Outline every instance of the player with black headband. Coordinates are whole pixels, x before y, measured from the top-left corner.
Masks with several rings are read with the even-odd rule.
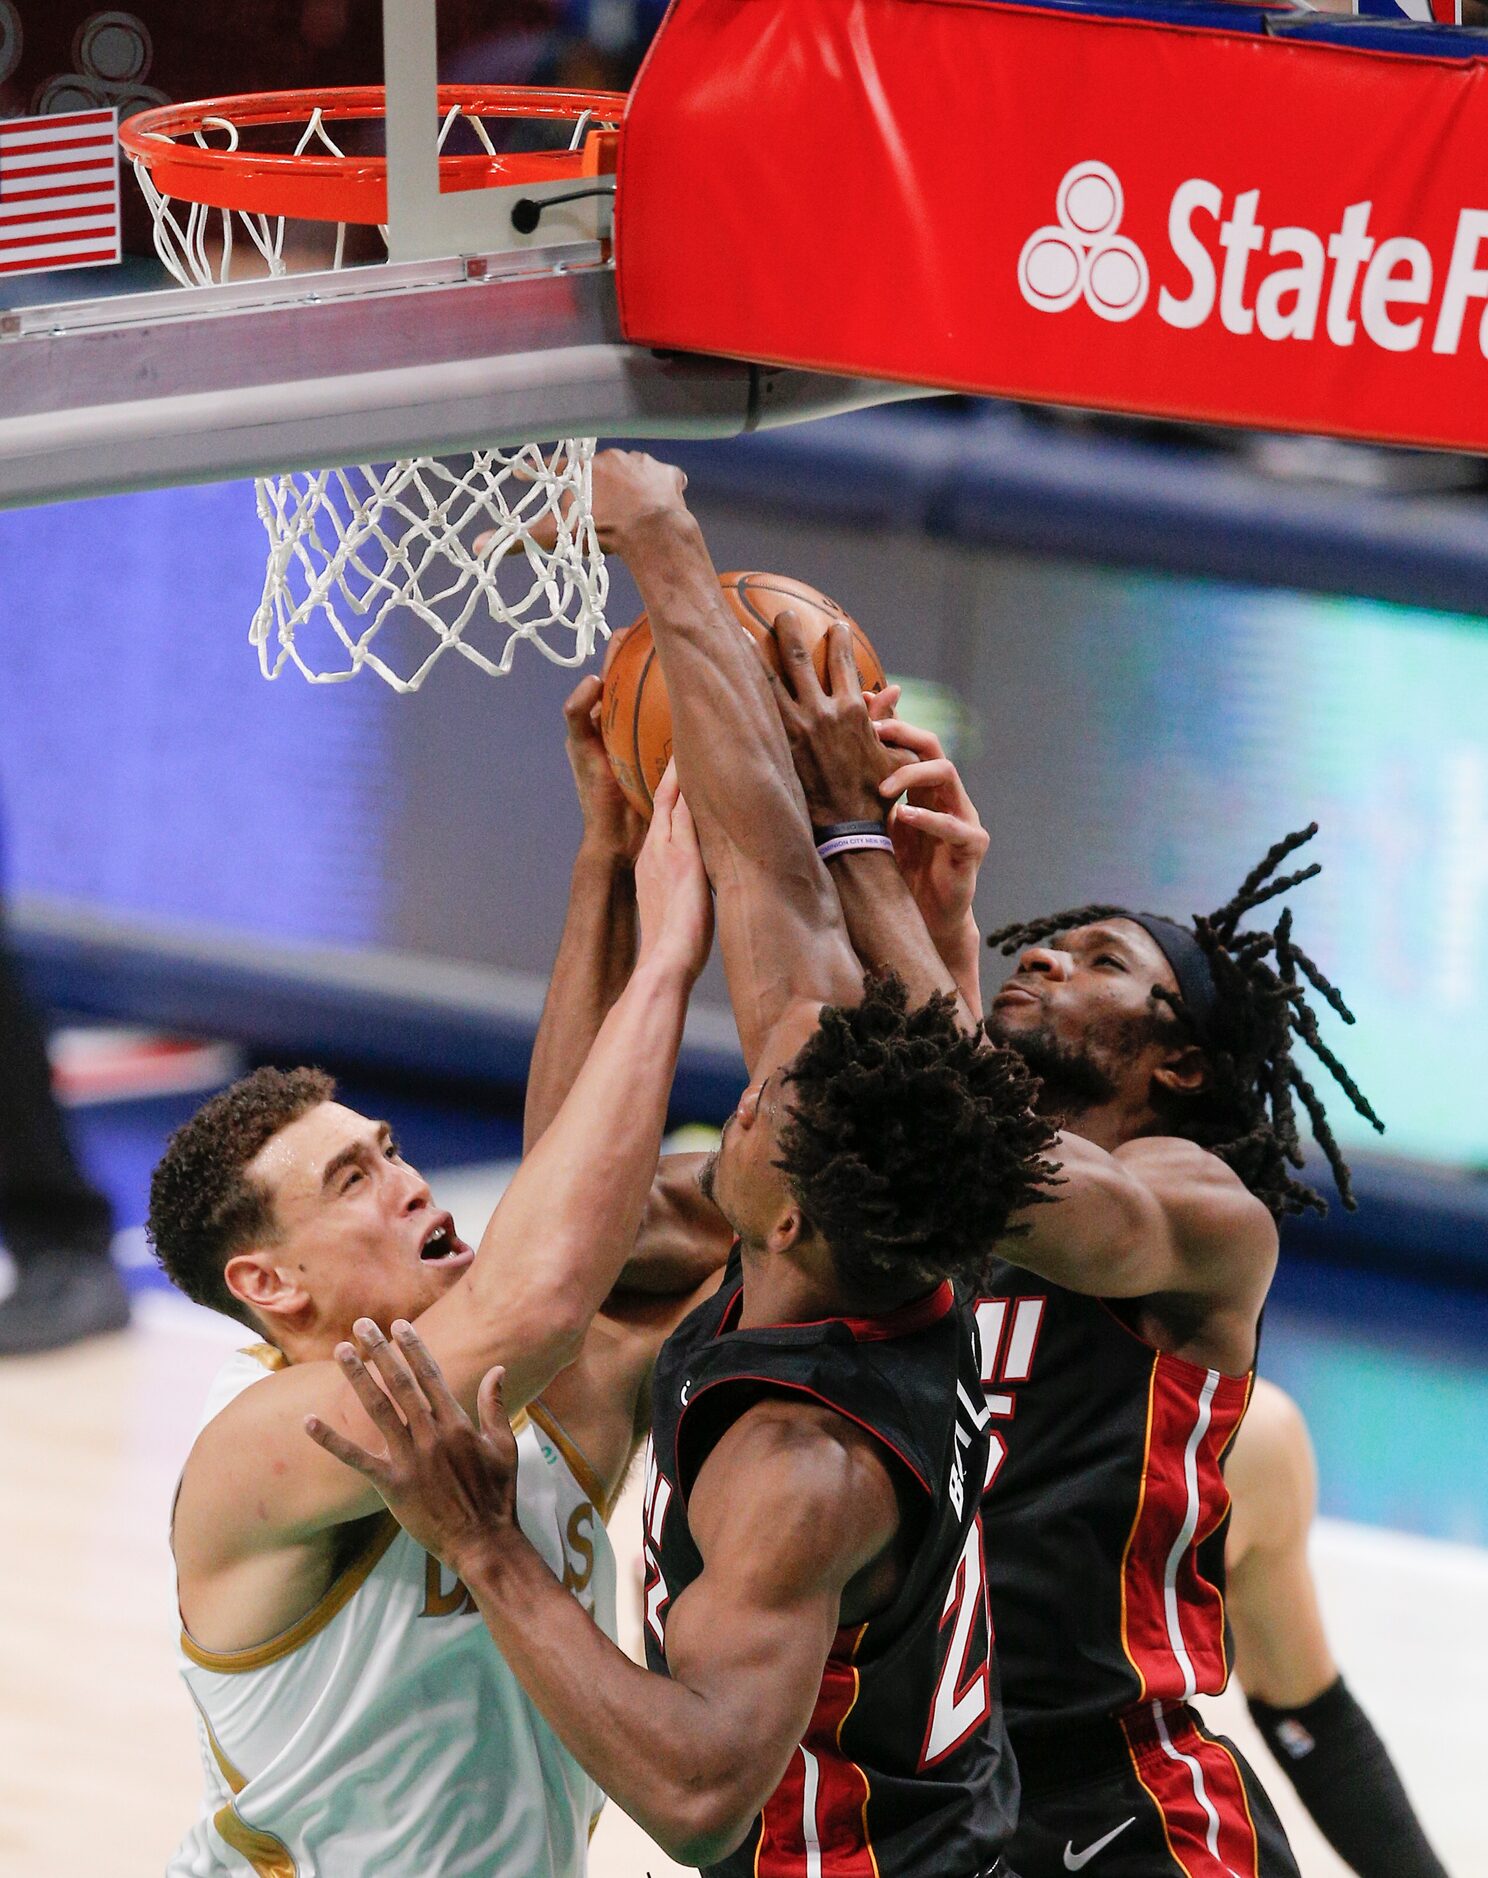
[[[986,1559],[1010,1730],[1023,1776],[1023,1811],[1009,1859],[1023,1878],[1090,1869],[1100,1877],[1289,1878],[1297,1869],[1276,1815],[1240,1755],[1204,1730],[1190,1699],[1225,1685],[1224,1544],[1229,1502],[1220,1466],[1250,1399],[1261,1311],[1276,1263],[1278,1217],[1325,1203],[1303,1180],[1298,1111],[1305,1113],[1348,1206],[1348,1171],[1294,1046],[1305,1042],[1374,1127],[1379,1120],[1320,1035],[1306,987],[1351,1022],[1342,998],[1294,941],[1289,910],[1272,928],[1246,929],[1245,917],[1320,871],[1276,872],[1315,827],[1278,841],[1223,908],[1191,924],[1104,903],[1006,927],[990,939],[1019,960],[986,1018],[989,1037],[1016,1050],[1042,1080],[1041,1109],[1060,1123],[1053,1202],[1019,1216],[976,1309],[993,1438],[984,1508]],[[895,857],[914,887],[924,926],[904,922],[881,889],[885,855],[849,852],[832,865],[854,943],[865,963],[904,972],[915,995],[957,979],[964,1002],[980,1008],[966,941],[977,864],[987,842],[959,779],[933,738],[895,720],[879,724],[877,749],[862,701],[790,660],[780,703],[814,820],[869,819],[901,796]]]
[[[1231,1745],[1207,1733],[1190,1703],[1227,1682],[1224,1551],[1230,1499],[1220,1469],[1251,1395],[1261,1310],[1277,1260],[1276,1219],[1326,1202],[1302,1180],[1299,1111],[1307,1116],[1345,1206],[1353,1206],[1347,1167],[1294,1047],[1304,1041],[1374,1127],[1379,1120],[1320,1034],[1306,986],[1352,1022],[1340,995],[1294,941],[1289,908],[1272,927],[1246,927],[1247,915],[1321,871],[1277,872],[1316,826],[1278,841],[1222,909],[1189,925],[1104,903],[1009,926],[989,938],[1018,964],[990,1006],[988,1034],[1014,1047],[1044,1080],[1041,1103],[1063,1120],[1059,1151],[1075,1193],[1033,1222],[978,1304],[985,1385],[998,1424],[985,1504],[989,1570],[1013,1738],[1025,1784],[1015,1860],[1025,1878],[1091,1867],[1101,1874],[1292,1874],[1296,1865],[1260,1785]]]

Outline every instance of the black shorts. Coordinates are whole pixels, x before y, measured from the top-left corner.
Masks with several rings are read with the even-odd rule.
[[[1299,1870],[1277,1815],[1253,1771],[1231,1743],[1206,1731],[1192,1709],[1176,1706],[1151,1709],[1089,1729],[1067,1730],[1056,1746],[1031,1737],[1017,1744],[1024,1785],[1019,1824],[1006,1856],[1021,1878],[1063,1878],[1082,1871],[1090,1878],[1299,1878]]]

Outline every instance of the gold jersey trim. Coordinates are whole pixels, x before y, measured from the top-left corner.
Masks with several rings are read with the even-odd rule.
[[[231,1802],[217,1810],[213,1817],[213,1828],[224,1843],[242,1856],[259,1878],[298,1878],[298,1866],[288,1846],[273,1833],[248,1825]],[[206,1740],[223,1780],[233,1795],[239,1795],[247,1783],[246,1779],[225,1754],[205,1713],[196,1702]]]
[[[262,1342],[244,1347],[240,1354],[251,1357],[260,1363],[266,1371],[276,1372],[288,1366],[288,1360],[283,1351],[273,1344],[266,1342]]]
[[[234,1674],[261,1669],[290,1655],[330,1623],[359,1590],[401,1530],[394,1516],[384,1513],[377,1520],[367,1544],[336,1577],[316,1605],[288,1629],[263,1644],[231,1652],[214,1652],[203,1649],[182,1629],[180,1641],[184,1654],[199,1667],[219,1673]]]
[[[530,1419],[552,1442],[562,1456],[577,1483],[599,1513],[602,1520],[607,1523],[613,1509],[598,1475],[588,1460],[553,1415],[540,1400],[535,1400],[527,1406]]]

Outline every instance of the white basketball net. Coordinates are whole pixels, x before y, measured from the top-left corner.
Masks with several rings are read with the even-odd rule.
[[[575,667],[590,656],[597,634],[604,635],[608,574],[591,519],[590,478],[595,440],[588,438],[486,451],[446,461],[427,458],[265,477],[257,480],[257,506],[270,541],[265,586],[249,632],[264,675],[272,680],[290,663],[312,683],[339,683],[368,668],[398,691],[416,691],[443,653],[453,650],[493,676],[508,672],[518,643],[528,642],[555,664]],[[225,281],[234,274],[235,234],[245,236],[271,278],[290,272],[284,257],[286,219],[177,201],[161,194],[143,162],[135,170],[153,215],[157,255],[177,281],[188,286]],[[317,109],[296,146],[342,155]],[[227,149],[238,148],[238,130],[227,118],[207,117],[202,128],[220,134]],[[338,229],[332,266],[342,266],[346,229]],[[455,109],[442,124],[441,144],[462,114]],[[489,151],[492,147],[480,119],[466,116]]]

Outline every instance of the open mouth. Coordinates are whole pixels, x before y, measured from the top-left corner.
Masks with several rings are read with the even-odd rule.
[[[420,1251],[420,1257],[423,1262],[440,1262],[468,1254],[470,1249],[454,1232],[452,1219],[446,1214],[431,1229],[424,1239]]]

